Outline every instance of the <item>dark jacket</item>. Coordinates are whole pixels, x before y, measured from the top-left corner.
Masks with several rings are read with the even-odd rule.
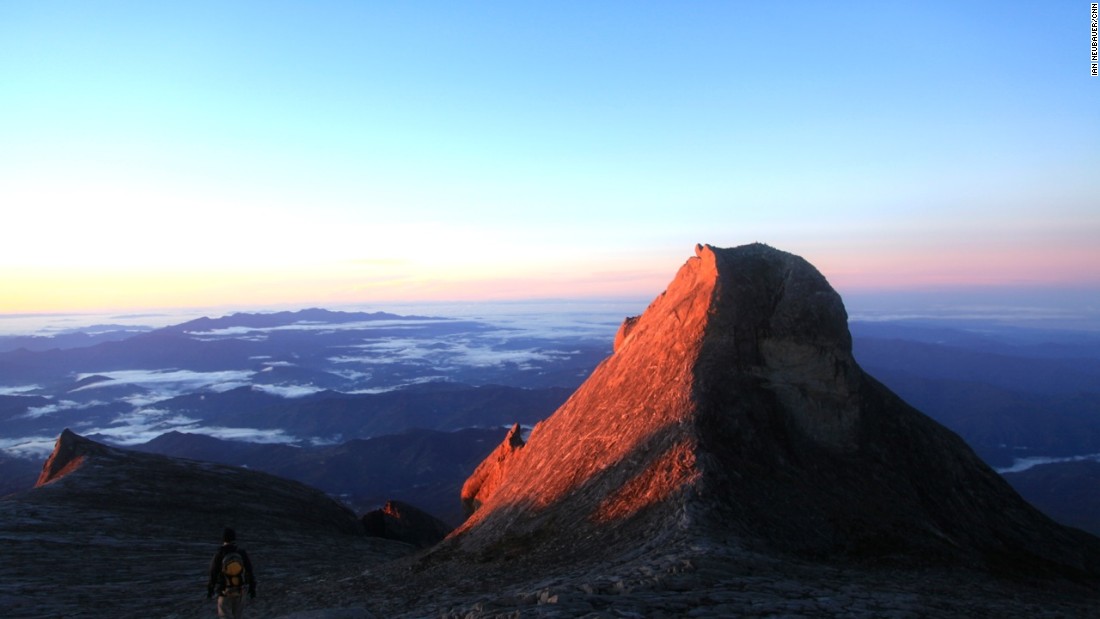
[[[249,596],[255,597],[256,581],[252,565],[249,556],[245,550],[237,547],[235,543],[224,543],[213,557],[210,567],[207,591],[209,596],[215,593],[219,595],[224,594],[224,583],[222,583],[221,575],[223,558],[227,553],[235,551],[241,555],[245,569],[245,581],[248,587]]]

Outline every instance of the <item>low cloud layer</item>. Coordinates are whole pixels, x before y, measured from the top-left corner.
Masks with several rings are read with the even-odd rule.
[[[210,372],[174,369],[161,370],[127,370],[89,373],[77,375],[77,381],[82,380],[91,376],[103,376],[111,380],[96,382],[73,390],[73,392],[90,390],[123,384],[138,386],[161,393],[174,395],[203,390],[225,391],[249,384],[254,372],[247,370],[233,370]]]
[[[285,398],[298,398],[314,394],[326,390],[322,388],[312,385],[275,385],[257,384],[252,386],[253,390],[259,391]]]
[[[32,419],[54,414],[59,412],[77,410],[90,408],[107,404],[106,402],[95,400],[84,402],[79,402],[68,400],[60,400],[60,401],[42,406],[29,408],[24,414],[19,417],[23,418]]]
[[[29,395],[33,392],[42,388],[38,385],[18,385],[14,386],[0,386],[0,396],[25,395]]]
[[[481,368],[513,364],[522,369],[534,369],[536,363],[548,363],[567,359],[580,352],[534,348],[504,348],[501,343],[486,342],[463,337],[434,340],[411,338],[388,338],[354,346],[348,348],[349,352],[328,358],[330,362],[342,364],[380,365],[397,361],[428,366],[441,370],[460,368]]]
[[[1052,464],[1088,461],[1096,461],[1100,462],[1100,454],[1089,454],[1069,457],[1037,457],[1019,458],[1015,459],[1012,465],[1008,467],[995,469],[999,474],[1023,472],[1037,466]]]
[[[263,429],[244,427],[232,427],[209,424],[174,412],[150,408],[146,408],[119,415],[106,423],[86,423],[77,425],[72,429],[82,435],[97,437],[117,445],[130,446],[145,443],[163,434],[174,431],[206,435],[223,439],[262,443],[296,443],[302,440],[279,429]],[[35,436],[0,438],[0,451],[9,456],[43,461],[53,450],[57,436]]]
[[[334,323],[310,321],[302,321],[291,324],[266,327],[237,326],[201,331],[188,331],[189,335],[201,341],[211,341],[219,339],[248,339],[254,341],[271,333],[292,331],[334,333],[344,331],[367,331],[383,329],[420,329],[429,325],[454,322],[454,319],[387,319],[340,323]]]
[[[57,436],[27,436],[10,438],[0,437],[0,451],[11,457],[23,458],[39,460],[43,459],[52,452]]]

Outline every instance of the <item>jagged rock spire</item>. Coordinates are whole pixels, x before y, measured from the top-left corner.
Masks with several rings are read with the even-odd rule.
[[[506,476],[518,450],[525,446],[519,423],[513,425],[500,445],[477,467],[464,484],[461,493],[461,501],[467,517],[477,510],[484,501],[485,497],[490,496],[497,488]]]

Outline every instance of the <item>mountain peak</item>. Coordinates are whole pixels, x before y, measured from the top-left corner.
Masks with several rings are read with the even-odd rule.
[[[81,467],[88,456],[105,454],[110,448],[78,435],[67,428],[58,437],[53,451],[44,464],[35,487],[40,487],[65,476]]]
[[[446,543],[477,554],[512,545],[529,547],[533,539],[552,546],[564,522],[578,554],[604,558],[637,551],[639,539],[651,544],[704,539],[802,555],[998,566],[1008,569],[1055,565],[1099,575],[1100,564],[1082,548],[1097,548],[1096,540],[1057,526],[1028,505],[956,436],[909,406],[861,370],[853,357],[844,304],[820,272],[804,259],[760,243],[732,248],[699,245],[668,286],[641,315],[624,320],[613,352],[553,415],[536,426],[522,448],[499,447],[466,484],[477,486],[475,512]],[[495,472],[492,484],[482,467]]]
[[[805,259],[760,243],[726,249],[700,244],[695,246],[695,257],[688,260],[668,287],[641,316],[625,320],[616,339],[616,355],[641,331],[649,331],[644,345],[677,348],[695,346],[678,361],[695,363],[693,373],[700,389],[706,392],[711,382],[727,376],[731,371],[766,382],[802,430],[823,444],[851,449],[858,410],[851,399],[859,371],[851,354],[852,346],[844,303],[822,274]]]

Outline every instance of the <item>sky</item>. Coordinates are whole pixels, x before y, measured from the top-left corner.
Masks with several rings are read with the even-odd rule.
[[[726,247],[761,241],[809,259],[846,298],[988,290],[997,297],[1100,304],[1100,78],[1091,77],[1089,2],[415,2],[88,2],[7,0],[0,13],[0,314],[207,306],[305,306],[376,302],[656,296],[700,242]]]

